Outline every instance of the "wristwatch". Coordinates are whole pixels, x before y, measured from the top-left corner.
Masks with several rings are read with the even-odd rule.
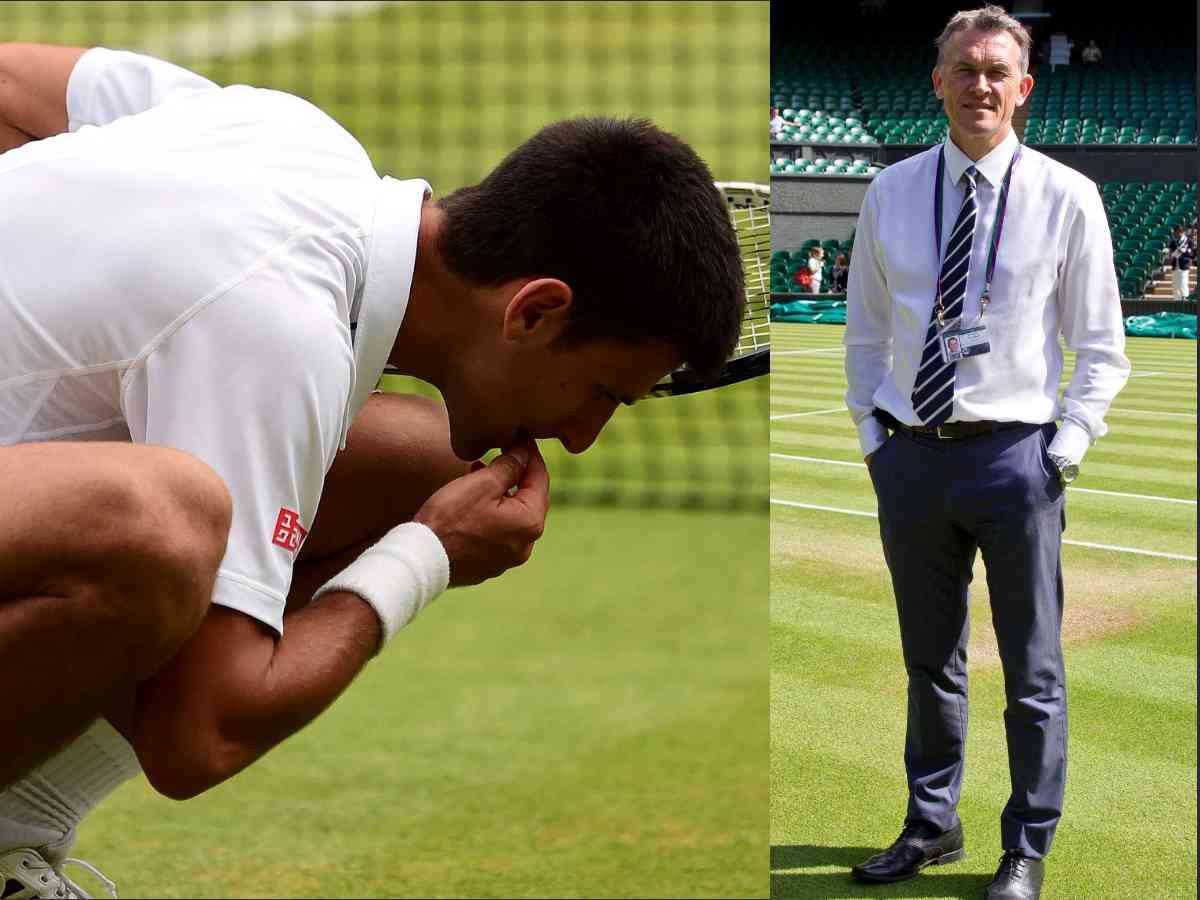
[[[1067,458],[1053,454],[1048,454],[1058,471],[1060,483],[1064,488],[1073,482],[1078,477],[1079,471],[1079,465],[1070,462]]]

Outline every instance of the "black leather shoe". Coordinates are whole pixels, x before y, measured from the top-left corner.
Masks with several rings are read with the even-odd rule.
[[[1006,851],[1002,857],[996,875],[984,894],[985,900],[1038,900],[1044,877],[1044,860],[1025,857],[1017,851]]]
[[[884,883],[900,881],[914,877],[925,866],[949,863],[961,860],[965,855],[961,822],[948,831],[940,832],[929,823],[917,822],[906,825],[898,839],[885,851],[852,868],[853,877],[863,882]]]

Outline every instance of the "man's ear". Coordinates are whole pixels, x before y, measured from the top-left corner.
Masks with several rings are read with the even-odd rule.
[[[1026,74],[1021,77],[1018,94],[1015,103],[1017,107],[1023,106],[1032,91],[1034,83],[1033,76]]]
[[[565,330],[573,297],[570,287],[563,281],[552,278],[540,278],[525,282],[509,300],[504,311],[503,329],[505,338],[509,340],[522,341],[535,338],[549,342],[561,335]]]

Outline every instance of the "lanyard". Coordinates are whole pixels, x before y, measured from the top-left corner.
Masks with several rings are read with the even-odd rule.
[[[980,298],[980,317],[982,318],[990,299],[990,285],[994,274],[1013,171],[1021,153],[1022,148],[1019,143],[1002,182],[993,222],[991,238],[985,274],[985,285]],[[936,306],[938,324],[943,327],[942,274],[943,263],[940,246],[942,225],[943,193],[943,183],[945,166],[944,144],[939,154],[935,186],[934,212],[935,250],[938,268]]]

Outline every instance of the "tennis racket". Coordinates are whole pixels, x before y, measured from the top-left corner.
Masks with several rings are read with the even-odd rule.
[[[702,379],[685,366],[671,373],[649,392],[652,397],[677,396],[717,388],[767,374],[770,367],[769,338],[770,282],[769,186],[744,182],[717,183],[726,200],[741,252],[745,283],[746,303],[739,340],[735,351],[716,378]]]

